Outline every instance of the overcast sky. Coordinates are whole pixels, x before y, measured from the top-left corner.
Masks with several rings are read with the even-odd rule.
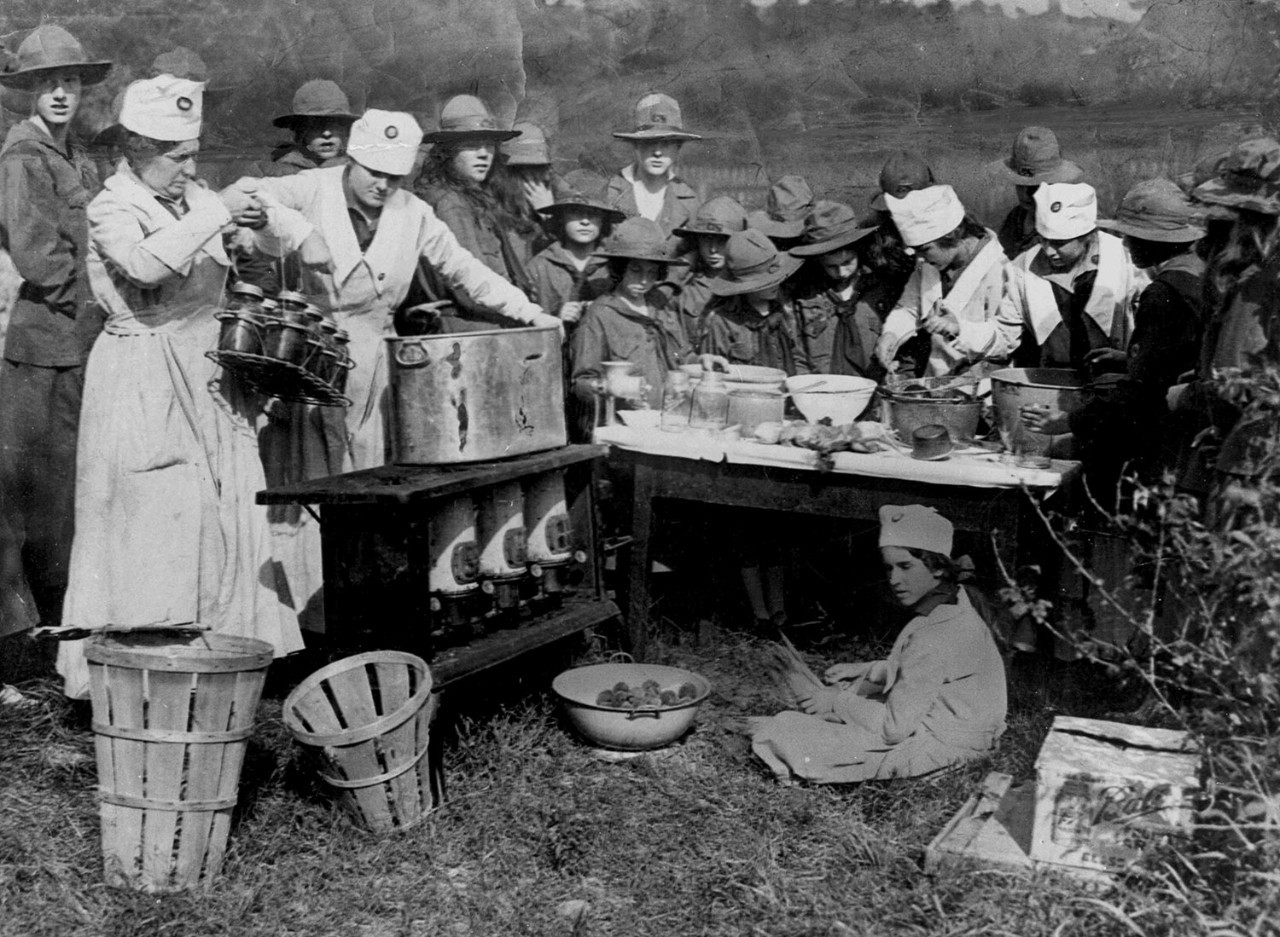
[[[1137,21],[1143,12],[1127,0],[1059,0],[1059,4],[1064,13],[1078,17],[1100,16],[1132,22]],[[1051,0],[985,0],[991,5],[1002,7],[1010,12],[1020,11],[1033,14],[1043,12],[1049,8]],[[762,8],[773,6],[778,0],[749,0],[754,5]],[[952,0],[955,6],[964,6],[981,0]],[[910,0],[919,5],[930,5],[936,0]],[[1140,8],[1149,5],[1143,0],[1138,0]],[[808,0],[798,0],[802,5]]]

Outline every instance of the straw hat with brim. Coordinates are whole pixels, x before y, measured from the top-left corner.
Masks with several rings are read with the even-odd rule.
[[[642,217],[631,217],[616,226],[611,234],[593,255],[608,258],[651,261],[659,263],[670,263],[672,259],[666,243],[666,237],[658,223]]]
[[[935,184],[934,176],[928,164],[918,155],[904,151],[899,151],[888,158],[882,168],[879,178],[880,192],[872,199],[870,207],[877,211],[888,211],[884,198],[886,193],[902,199],[908,192],[926,188]]]
[[[644,96],[637,102],[634,113],[634,128],[630,131],[614,132],[614,137],[635,142],[658,141],[688,141],[701,140],[702,136],[683,130],[680,104],[673,98],[663,93],[652,93]]]
[[[553,187],[553,203],[537,210],[543,215],[553,215],[576,209],[590,209],[600,212],[608,221],[617,222],[627,217],[624,212],[610,205],[604,197],[608,182],[603,177],[588,170],[574,170],[557,179]]]
[[[74,70],[79,76],[83,86],[93,85],[104,81],[112,66],[110,61],[90,61],[82,45],[68,31],[57,25],[47,24],[36,28],[23,41],[0,75],[0,84],[20,90],[30,90],[51,72],[61,70]]]
[[[1098,219],[1097,226],[1124,235],[1148,241],[1171,243],[1182,243],[1194,241],[1204,236],[1204,228],[1198,221],[1196,209],[1184,192],[1173,181],[1157,179],[1142,182],[1132,188],[1123,198],[1114,219]]]
[[[1062,157],[1056,136],[1050,129],[1041,127],[1028,127],[1020,131],[1014,142],[1011,156],[1003,161],[1005,178],[1017,186],[1032,186],[1048,183],[1077,183],[1083,180],[1084,172],[1078,165]]]
[[[314,79],[306,82],[297,89],[293,98],[292,112],[273,119],[273,126],[292,130],[309,119],[320,118],[342,120],[353,122],[361,116],[352,112],[348,97],[336,83],[323,79]]]
[[[696,214],[687,225],[673,230],[674,235],[685,237],[700,235],[718,235],[727,237],[734,233],[746,230],[749,225],[746,211],[737,200],[727,196],[718,196],[701,205]]]
[[[1216,178],[1205,181],[1193,190],[1192,196],[1195,201],[1236,210],[1246,210],[1271,215],[1280,215],[1280,143],[1273,139],[1265,138],[1246,141],[1238,145],[1223,159]]]
[[[748,218],[748,225],[764,233],[771,238],[794,238],[800,236],[807,218],[814,208],[814,196],[808,184],[801,176],[788,175],[782,177],[770,187],[765,210],[752,212]]]
[[[750,228],[730,236],[725,251],[727,277],[713,278],[708,285],[711,292],[718,296],[738,295],[760,291],[779,285],[796,272],[803,263],[803,259],[779,251],[764,233]]]
[[[520,137],[520,131],[501,128],[482,100],[470,95],[458,95],[445,102],[440,114],[437,130],[427,134],[423,141],[429,143],[443,143],[460,142],[469,140],[498,143]]]
[[[872,234],[877,230],[876,226],[861,226],[852,208],[842,203],[824,200],[819,201],[806,221],[805,228],[801,235],[803,243],[791,248],[789,252],[796,257],[818,256],[846,247]]]
[[[520,135],[503,143],[500,148],[509,166],[547,166],[551,164],[550,150],[542,129],[533,123],[525,122],[517,122],[512,129]]]

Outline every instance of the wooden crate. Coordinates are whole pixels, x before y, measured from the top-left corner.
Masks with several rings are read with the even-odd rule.
[[[925,871],[935,872],[944,867],[993,867],[1017,873],[1029,873],[1034,866],[1029,856],[1034,799],[1034,791],[1028,786],[1013,787],[1011,775],[993,771],[987,776],[978,792],[972,795],[927,847],[925,854]]]

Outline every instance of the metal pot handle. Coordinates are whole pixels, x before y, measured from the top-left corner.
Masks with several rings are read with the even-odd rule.
[[[395,362],[403,367],[416,367],[429,362],[429,355],[421,342],[411,341],[402,341],[397,343],[394,353]]]
[[[656,708],[636,708],[628,712],[626,717],[628,721],[634,720],[641,717],[652,717],[657,720],[662,715],[660,710]]]

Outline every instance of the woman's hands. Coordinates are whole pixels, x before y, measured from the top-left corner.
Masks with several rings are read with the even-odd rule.
[[[297,251],[299,259],[303,266],[309,270],[326,273],[333,269],[333,259],[326,242],[317,230],[313,230],[299,246]]]
[[[876,358],[886,370],[892,371],[896,357],[903,340],[898,336],[889,332],[883,332],[877,342],[874,354]]]
[[[828,668],[823,675],[824,681],[830,684],[839,684],[854,683],[861,679],[864,683],[877,684],[882,686],[888,682],[888,663],[882,660],[867,662],[837,663]]]
[[[704,371],[714,371],[716,370],[728,373],[730,364],[727,358],[721,355],[713,354],[703,354],[699,356],[699,363]]]
[[[577,301],[570,301],[562,304],[559,311],[559,317],[565,324],[572,324],[577,322],[581,319],[586,303]]]

